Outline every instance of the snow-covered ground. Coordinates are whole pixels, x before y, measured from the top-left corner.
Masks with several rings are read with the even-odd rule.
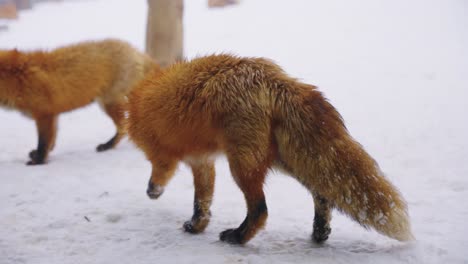
[[[245,0],[240,5],[223,9],[207,9],[205,0],[185,0],[185,50],[188,58],[215,52],[230,52],[242,55],[268,57],[278,62],[290,74],[319,87],[342,114],[350,131],[378,161],[382,168],[407,199],[416,242],[401,243],[362,228],[336,211],[332,223],[332,236],[323,246],[311,243],[313,203],[309,194],[294,180],[279,173],[271,173],[265,188],[269,213],[267,227],[245,246],[231,246],[218,241],[218,232],[238,225],[245,217],[245,206],[242,195],[231,178],[226,160],[221,157],[217,163],[217,179],[211,224],[203,234],[193,236],[182,231],[182,223],[191,217],[193,193],[192,176],[183,164],[159,201],[149,200],[144,194],[151,167],[141,153],[127,140],[110,152],[96,153],[94,147],[106,140],[115,132],[111,121],[94,105],[60,116],[58,143],[46,166],[26,167],[27,153],[37,144],[34,123],[17,113],[0,110],[0,263],[244,263],[468,263],[468,162],[468,4],[462,0],[367,0],[297,1]],[[9,30],[0,32],[0,48],[45,49],[84,40],[116,37],[127,40],[143,50],[147,1],[99,0],[95,1],[72,1],[37,5],[34,10],[21,12],[21,20],[9,23]]]

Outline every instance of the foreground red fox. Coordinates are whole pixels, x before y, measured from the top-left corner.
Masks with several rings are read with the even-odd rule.
[[[264,226],[267,216],[267,209],[263,188],[265,177],[269,168],[278,168],[284,170],[310,190],[314,198],[315,212],[312,238],[317,242],[324,242],[331,232],[330,225],[331,209],[336,208],[367,228],[372,227],[379,232],[397,240],[410,240],[412,236],[405,202],[393,185],[384,177],[377,164],[348,133],[339,114],[314,86],[302,83],[288,76],[275,64],[265,59],[257,58],[242,58],[225,55],[213,55],[174,65],[163,72],[154,71],[129,94],[129,135],[152,163],[152,172],[147,192],[150,198],[158,198],[173,175],[178,161],[184,161],[192,168],[195,188],[194,215],[183,225],[186,232],[201,233],[209,223],[215,173],[212,155],[221,152],[227,155],[232,175],[244,194],[247,205],[247,216],[240,226],[220,233],[220,240],[238,244],[246,243]]]
[[[128,44],[118,40],[105,40],[97,42],[88,42],[56,49],[50,52],[37,51],[33,52],[22,52],[15,50],[0,50],[0,107],[15,109],[33,118],[36,122],[38,134],[38,145],[36,150],[31,151],[29,165],[40,164],[45,162],[49,152],[54,147],[57,127],[57,118],[60,113],[72,110],[86,105],[96,100],[112,119],[117,128],[117,133],[107,142],[98,146],[97,151],[104,151],[115,146],[126,132],[123,125],[127,99],[126,95],[132,86],[143,78],[146,72],[154,66],[154,62],[147,56],[139,52]]]

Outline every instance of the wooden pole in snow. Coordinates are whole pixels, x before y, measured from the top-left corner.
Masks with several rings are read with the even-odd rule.
[[[146,52],[163,67],[166,67],[175,62],[183,58],[183,0],[148,0],[148,12],[146,38]]]

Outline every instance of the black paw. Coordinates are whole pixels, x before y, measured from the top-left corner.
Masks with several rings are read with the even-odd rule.
[[[220,240],[231,244],[242,244],[242,241],[240,233],[237,229],[228,229],[220,233]]]
[[[154,185],[150,183],[148,186],[147,193],[148,197],[151,199],[156,199],[160,197],[163,193],[164,191],[164,187],[159,185]]]
[[[195,234],[200,232],[200,231],[196,229],[194,223],[193,225],[193,221],[189,220],[191,221],[186,221],[183,225],[184,231],[190,233]]]
[[[46,164],[44,163],[46,162],[42,161],[31,160],[27,162],[26,165],[41,165]]]
[[[33,150],[29,152],[30,161],[27,162],[26,165],[38,165],[45,164],[45,160],[43,158],[39,157],[37,150]]]
[[[209,222],[210,216],[206,216],[208,217],[193,218],[189,221],[186,221],[183,226],[183,227],[186,233],[187,232],[193,234],[195,234],[203,232],[206,228]]]
[[[322,243],[327,240],[331,232],[331,228],[327,227],[322,227],[324,228],[314,228],[314,230],[312,236],[313,241],[314,241],[317,243]]]
[[[110,149],[113,147],[112,144],[104,143],[105,144],[101,144],[96,147],[96,151],[98,152],[102,152]]]
[[[35,150],[31,150],[29,153],[29,157],[34,160],[35,159],[37,159],[37,150],[33,149]]]

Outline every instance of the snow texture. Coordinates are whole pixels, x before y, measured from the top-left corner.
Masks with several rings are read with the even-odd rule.
[[[193,186],[190,170],[181,164],[175,177],[158,200],[147,199],[145,191],[151,165],[128,139],[110,152],[96,153],[94,147],[114,134],[112,122],[94,105],[60,116],[58,142],[46,166],[26,167],[27,153],[37,144],[34,123],[16,112],[0,110],[0,263],[45,263],[361,263],[468,263],[468,207],[465,203],[468,196],[468,26],[468,4],[462,0],[373,0],[291,1],[249,0],[225,9],[207,9],[205,0],[185,0],[185,51],[188,58],[219,52],[228,52],[245,56],[264,56],[275,60],[290,74],[319,87],[342,114],[351,133],[379,163],[386,175],[399,189],[408,202],[416,242],[402,243],[385,237],[374,231],[367,231],[348,218],[334,211],[331,235],[324,245],[311,243],[313,203],[309,193],[295,181],[279,172],[271,173],[265,186],[269,215],[266,228],[245,246],[232,246],[218,241],[218,232],[239,225],[245,216],[244,199],[230,175],[225,158],[217,159],[217,178],[211,223],[203,234],[193,235],[182,232],[182,224],[192,216]],[[79,41],[112,37],[123,38],[143,50],[147,1],[99,0],[95,1],[72,1],[39,4],[32,10],[20,12],[21,20],[8,22],[8,31],[0,31],[0,48],[47,49]]]

